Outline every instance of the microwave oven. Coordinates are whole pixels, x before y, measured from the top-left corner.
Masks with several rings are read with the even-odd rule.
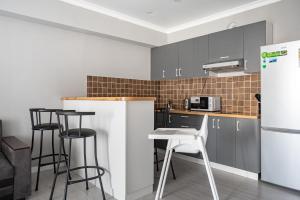
[[[220,111],[221,109],[221,99],[220,97],[208,96],[194,96],[190,98],[190,110],[195,111],[209,111],[213,112]]]

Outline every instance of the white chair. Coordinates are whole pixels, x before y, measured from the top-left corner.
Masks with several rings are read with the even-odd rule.
[[[201,128],[199,131],[195,129],[191,128],[160,128],[156,129],[153,133],[149,135],[149,139],[163,139],[168,140],[163,166],[156,195],[155,200],[161,199],[163,195],[164,187],[165,185],[173,149],[177,152],[186,153],[196,153],[200,152],[202,153],[205,166],[208,176],[210,185],[212,192],[214,200],[219,200],[219,198],[216,186],[212,172],[206,149],[205,145],[207,140],[208,132],[208,117],[209,116],[205,115],[202,124]]]

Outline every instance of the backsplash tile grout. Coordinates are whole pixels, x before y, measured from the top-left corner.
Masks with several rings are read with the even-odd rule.
[[[91,97],[104,96],[153,96],[157,97],[155,104],[156,108],[165,107],[166,103],[171,100],[175,109],[183,109],[183,102],[186,97],[188,98],[192,96],[221,96],[222,112],[231,112],[255,115],[258,115],[258,104],[255,98],[255,94],[260,92],[260,78],[259,73],[254,73],[250,75],[231,77],[209,77],[189,78],[170,80],[153,81],[149,80],[143,80],[129,79],[94,76],[87,76],[87,96]]]

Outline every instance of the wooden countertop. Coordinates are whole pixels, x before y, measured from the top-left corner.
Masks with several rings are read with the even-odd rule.
[[[170,113],[179,114],[197,115],[203,115],[207,114],[208,116],[223,117],[237,118],[254,119],[259,119],[259,116],[255,115],[250,115],[239,113],[231,113],[213,112],[207,112],[193,111],[181,110],[173,109],[175,110],[171,110]]]
[[[157,99],[154,97],[63,97],[62,100],[80,100],[97,101],[154,101]]]

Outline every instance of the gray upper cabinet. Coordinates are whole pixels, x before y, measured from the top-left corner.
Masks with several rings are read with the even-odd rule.
[[[202,65],[207,63],[208,61],[208,36],[203,36],[197,38],[186,40],[178,43],[178,57],[179,61],[178,68],[179,72],[179,77],[196,77],[207,76],[208,72],[207,74],[202,68]]]
[[[177,77],[178,70],[176,70],[178,67],[178,47],[177,42],[173,44],[165,45],[160,47],[152,48],[151,53],[151,79],[154,80],[168,79],[172,79]]]
[[[235,165],[235,156],[236,152],[235,143],[235,119],[233,118],[218,117],[217,120],[216,124],[217,128],[217,163],[223,164],[225,165],[234,167]]]
[[[243,55],[244,48],[243,41],[244,43],[243,32],[243,27],[238,27],[236,28],[235,28],[219,32],[210,34],[209,37],[209,62],[213,63],[214,62],[220,62],[228,60],[241,59],[243,58],[244,54]]]
[[[218,32],[212,34],[191,39],[154,48],[151,51],[151,80],[174,79],[180,77],[196,77],[209,76],[202,68],[203,64],[226,61],[231,60],[244,59],[245,63],[245,72],[247,73],[260,72],[260,46],[263,46],[272,43],[273,39],[272,34],[272,25],[265,21],[255,23],[227,30]]]
[[[165,51],[164,59],[166,68],[166,78],[169,79],[173,79],[178,77],[178,72],[179,74],[178,67],[178,43],[174,43],[170,44],[163,46],[165,48],[164,52]]]
[[[151,80],[160,80],[166,78],[166,68],[164,59],[165,57],[165,52],[167,50],[163,47],[156,47],[151,49]]]
[[[267,23],[266,21],[262,21],[257,23],[251,24],[244,27],[244,51],[245,67],[245,71],[246,73],[259,72],[260,70],[260,47],[266,45],[267,43]]]
[[[256,173],[260,173],[260,131],[259,129],[260,125],[260,121],[259,120],[251,119],[236,119],[236,166],[237,168]]]

